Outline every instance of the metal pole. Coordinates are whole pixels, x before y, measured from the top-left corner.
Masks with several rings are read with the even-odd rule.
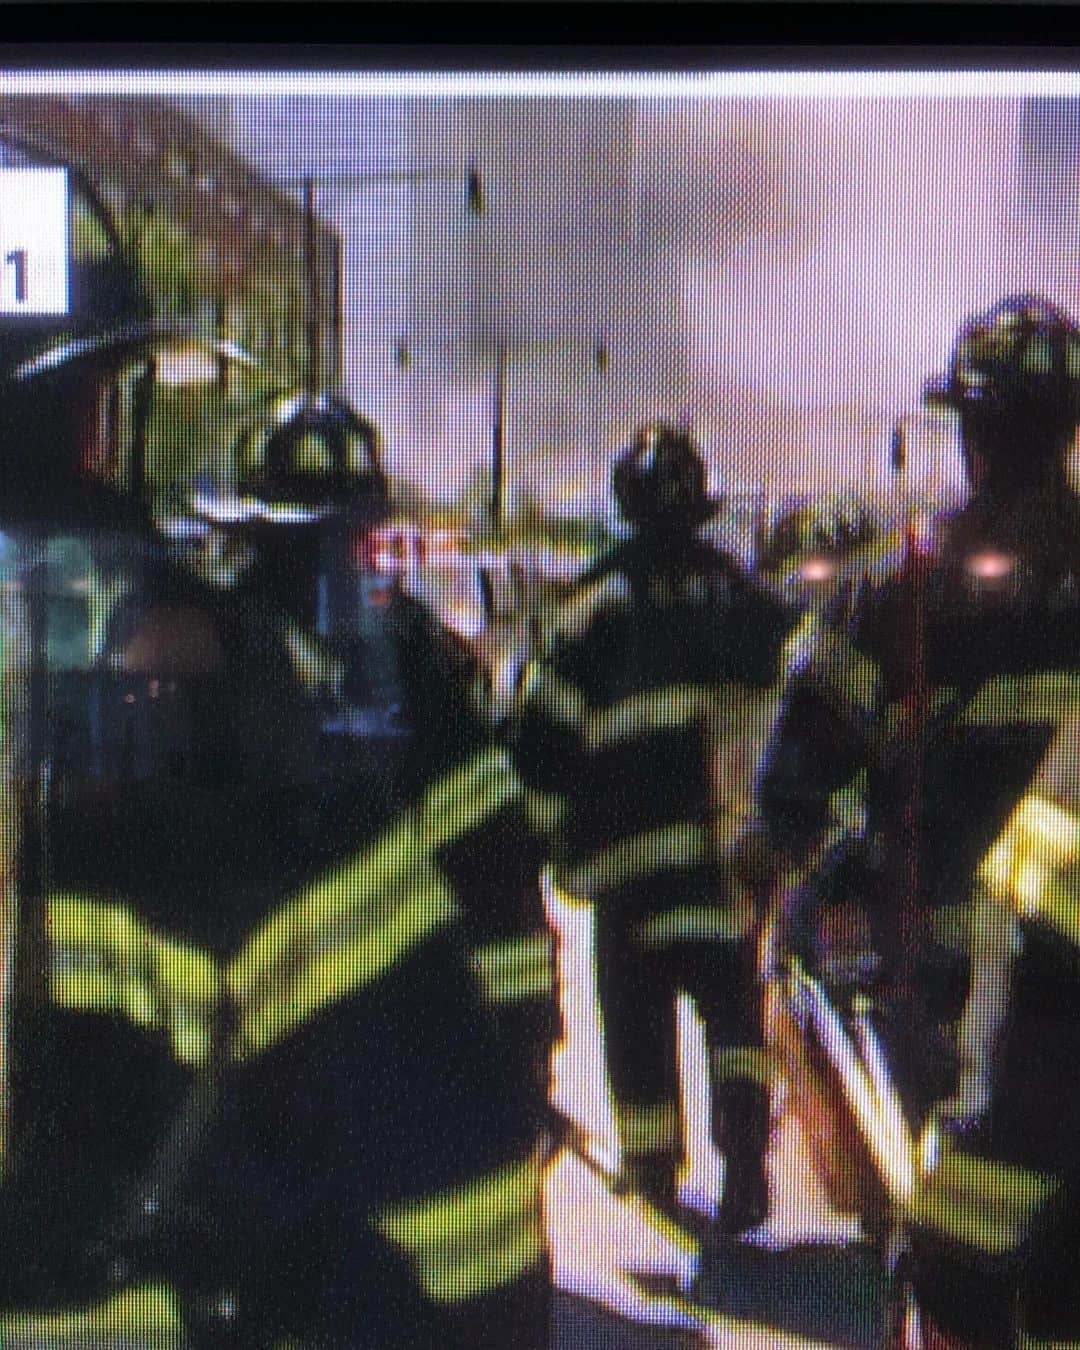
[[[305,224],[305,257],[307,288],[307,392],[313,398],[318,391],[320,381],[319,358],[318,273],[316,253],[316,226],[314,204],[314,182],[310,176],[304,179],[303,193]]]
[[[508,358],[506,343],[499,343],[495,373],[493,420],[491,525],[496,533],[501,533],[505,522],[505,464],[504,421],[506,382]]]

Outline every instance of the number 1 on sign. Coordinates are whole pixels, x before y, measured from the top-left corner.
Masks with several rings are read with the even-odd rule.
[[[0,169],[0,315],[66,315],[69,311],[70,254],[69,183],[66,169],[48,168]]]
[[[14,265],[15,285],[15,298],[18,305],[26,302],[26,265],[27,257],[25,249],[16,249],[7,253],[4,260],[6,265],[10,264]]]

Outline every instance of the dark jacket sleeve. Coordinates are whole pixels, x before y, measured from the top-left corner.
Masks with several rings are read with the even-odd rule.
[[[872,662],[858,653],[840,629],[825,630],[806,662],[790,677],[777,727],[765,757],[758,790],[759,807],[772,847],[796,863],[803,862],[822,840],[829,823],[831,798],[866,765],[872,738],[876,673]]]

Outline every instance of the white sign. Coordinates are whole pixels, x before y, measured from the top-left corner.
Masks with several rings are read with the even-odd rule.
[[[69,278],[68,175],[65,169],[0,169],[0,315],[18,314],[39,315],[63,315],[69,312]]]

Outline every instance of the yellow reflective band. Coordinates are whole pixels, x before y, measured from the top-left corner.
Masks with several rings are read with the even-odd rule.
[[[1022,1246],[1035,1219],[1058,1188],[1057,1180],[1018,1167],[979,1159],[946,1146],[936,1167],[916,1190],[910,1209],[910,1221],[943,1233],[964,1244],[999,1256]]]
[[[1080,712],[1080,674],[1068,670],[1021,677],[1005,676],[995,678],[982,687],[964,709],[962,720],[967,724],[1004,725],[1015,723],[1056,723],[1066,714]]]
[[[377,1229],[409,1257],[425,1292],[438,1302],[458,1302],[481,1295],[517,1278],[540,1260],[544,1249],[540,1160],[534,1157],[507,1167],[456,1190],[387,1211],[377,1222]]]
[[[645,947],[662,947],[674,942],[713,941],[738,941],[749,932],[754,920],[752,906],[748,901],[745,905],[715,906],[685,906],[654,915],[633,928],[633,936]]]
[[[682,822],[621,840],[600,852],[586,862],[569,868],[565,885],[574,894],[588,897],[631,881],[664,872],[695,867],[718,859],[719,851],[714,830],[691,822]]]
[[[454,920],[458,909],[434,861],[435,850],[476,828],[484,819],[521,797],[522,789],[507,752],[493,748],[451,772],[425,793],[420,803],[362,854],[333,870],[288,901],[257,930],[228,969],[228,984],[241,1013],[242,1038],[248,1052],[269,1046],[315,1010],[372,982],[421,942]]]
[[[719,1048],[713,1054],[713,1073],[716,1081],[747,1080],[771,1086],[776,1079],[776,1066],[773,1056],[765,1048],[750,1046]]]
[[[734,683],[718,683],[714,685],[675,685],[641,692],[588,716],[582,726],[585,748],[593,753],[655,733],[689,728],[698,725],[715,733],[725,729],[746,730],[748,722],[759,720],[771,721],[776,712],[777,692],[775,688],[757,688]]]
[[[317,1010],[371,985],[411,951],[437,931],[452,923],[458,912],[456,902],[444,879],[433,867],[409,875],[409,889],[391,895],[389,904],[378,916],[359,910],[352,922],[339,924],[315,938],[309,930],[305,942],[264,995],[245,1000],[240,1006],[237,1053],[242,1057],[261,1052],[293,1031]]]
[[[880,672],[876,662],[859,651],[845,634],[834,629],[824,629],[814,638],[806,657],[805,668],[809,677],[821,691],[844,707],[854,707],[866,712],[873,711],[879,699]]]
[[[624,1152],[631,1156],[638,1156],[677,1149],[680,1141],[679,1109],[676,1103],[664,1103],[648,1106],[616,1102],[615,1108],[621,1145]]]
[[[550,934],[542,932],[490,944],[477,950],[474,957],[482,996],[487,1003],[504,1003],[551,997],[555,988],[554,946]]]
[[[471,832],[485,819],[519,798],[524,792],[510,756],[504,749],[492,748],[478,755],[464,767],[453,771],[425,794],[418,809],[415,827],[420,840],[430,849],[436,849]]]
[[[586,747],[594,751],[656,732],[678,729],[702,722],[715,710],[719,710],[719,690],[697,685],[684,685],[649,690],[636,694],[590,716],[583,730]]]
[[[296,624],[286,624],[285,633],[286,645],[296,673],[304,685],[309,689],[325,688],[331,690],[339,690],[344,674],[344,664],[324,647],[318,639],[306,634]]]
[[[1052,876],[1041,894],[1037,912],[1038,917],[1068,941],[1080,946],[1080,866],[1073,864],[1066,872]]]
[[[409,847],[409,834],[400,827],[370,849],[324,876],[284,903],[256,931],[229,967],[229,986],[237,1003],[244,1004],[255,997],[260,985],[279,978],[300,963],[322,933],[350,919],[364,902],[374,904],[380,895],[391,895],[400,889],[412,871],[423,868],[423,860]]]
[[[220,990],[220,976],[210,955],[159,936],[122,907],[68,893],[51,896],[47,903],[52,998],[56,1005],[77,1011],[117,1013],[139,1027],[167,1030],[175,1058],[190,1067],[204,1062],[210,1052],[214,1014]]]
[[[0,1316],[0,1343],[17,1337],[35,1347],[100,1346],[109,1338],[160,1337],[159,1346],[179,1347],[182,1329],[178,1301],[173,1291],[164,1286],[147,1286],[120,1292],[106,1302],[90,1308],[76,1308],[50,1313],[26,1312]]]
[[[821,620],[819,615],[813,608],[805,613],[796,628],[789,634],[782,647],[782,669],[785,675],[789,676],[804,668],[809,664],[821,627]]]
[[[417,1267],[425,1293],[438,1302],[455,1303],[482,1296],[503,1285],[511,1283],[538,1263],[544,1253],[544,1238],[541,1220],[538,1216],[508,1225],[484,1238],[485,1247],[477,1248],[470,1243],[462,1250],[444,1252],[442,1260],[418,1263]]]
[[[1019,803],[999,836],[981,862],[978,875],[990,896],[1012,905],[1025,917],[1043,917],[1058,925],[1063,922],[1072,930],[1076,927],[1074,887],[1064,884],[1061,872],[1080,861],[1080,822],[1073,814],[1036,793],[1029,793]]]

